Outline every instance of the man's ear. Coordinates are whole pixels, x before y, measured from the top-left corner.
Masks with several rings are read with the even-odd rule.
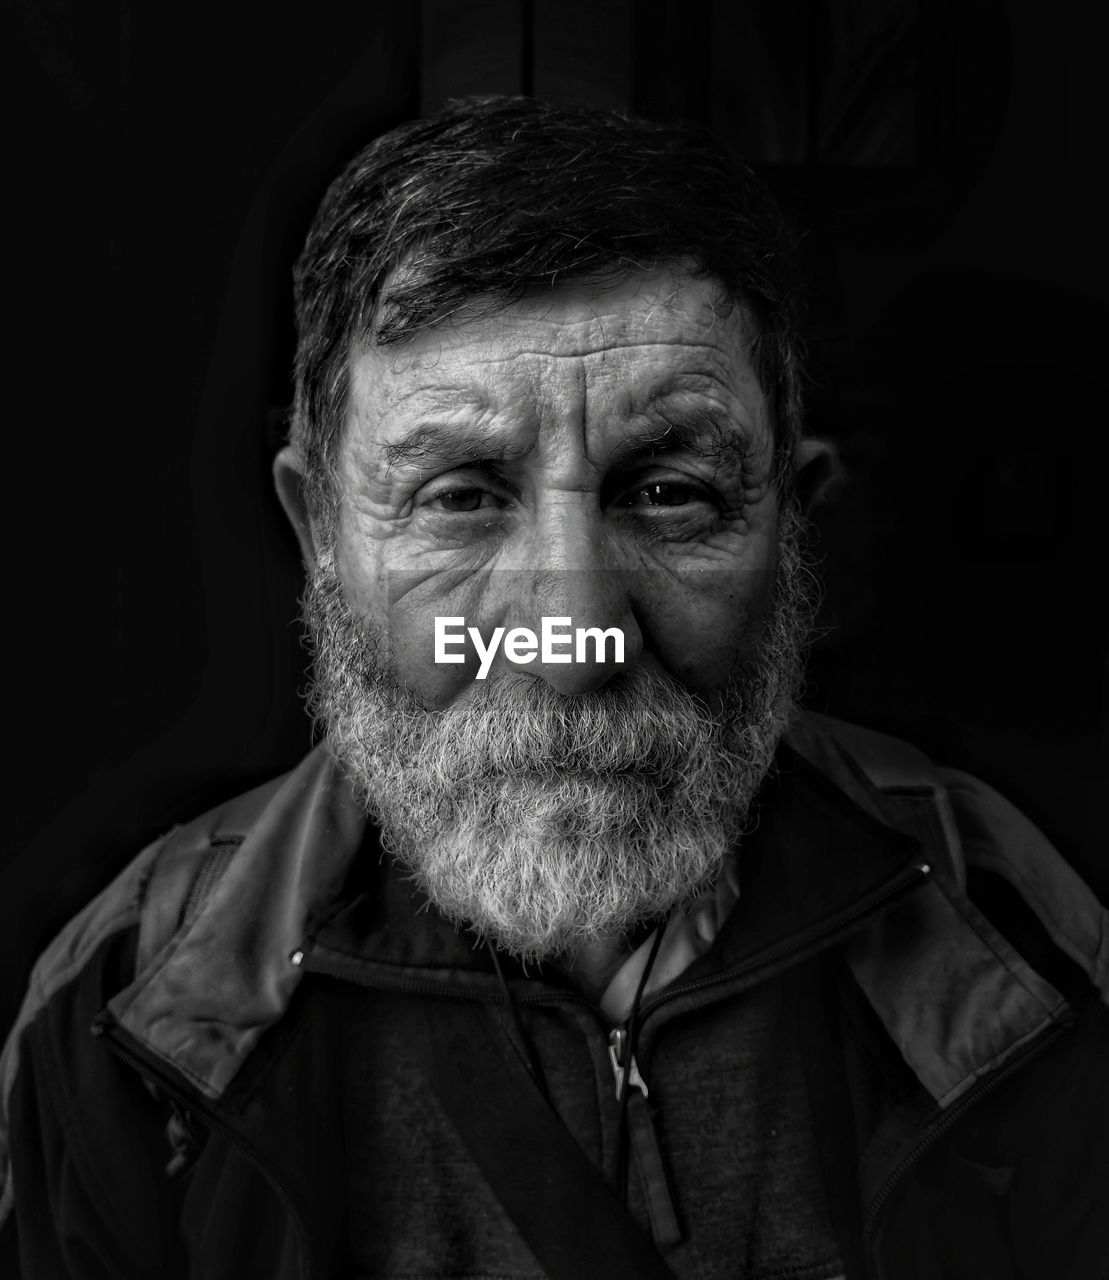
[[[317,558],[316,538],[307,503],[304,482],[305,472],[303,460],[298,451],[291,446],[286,446],[276,455],[273,466],[274,481],[279,501],[294,530],[306,568],[311,569]]]
[[[796,444],[793,453],[794,488],[802,513],[807,514],[826,494],[840,472],[840,464],[834,446],[827,441],[811,437],[803,437]]]

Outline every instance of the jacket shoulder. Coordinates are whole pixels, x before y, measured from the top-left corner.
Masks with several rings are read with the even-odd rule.
[[[223,802],[186,823],[176,826],[146,847],[108,886],[64,927],[38,959],[32,974],[30,992],[40,1005],[81,971],[90,956],[113,934],[132,927],[139,928],[135,969],[140,973],[171,936],[192,916],[219,878],[230,859],[283,781],[285,774]]]
[[[117,935],[136,930],[135,969],[138,973],[189,918],[210,891],[248,831],[284,779],[280,777],[229,800],[188,823],[178,826],[144,848],[95,898],[65,925],[35,962],[20,1011],[0,1055],[0,1173],[6,1173],[8,1114],[11,1096],[19,1070],[26,1030],[60,994],[83,976],[94,956]],[[10,1207],[10,1184],[5,1176],[4,1196],[0,1199],[0,1222]]]
[[[790,745],[861,804],[893,826],[917,837],[928,856],[937,862],[960,893],[966,893],[968,878],[989,874],[1007,883],[1032,912],[1055,946],[1082,969],[1103,999],[1109,1002],[1109,912],[1036,824],[990,786],[970,774],[936,764],[920,749],[895,737],[824,715],[805,711],[789,732]]]

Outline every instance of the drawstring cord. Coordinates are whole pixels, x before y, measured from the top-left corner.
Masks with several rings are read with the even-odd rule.
[[[505,974],[495,945],[491,939],[487,939],[486,943],[509,1013],[514,1034],[511,1038],[518,1055],[545,1100],[549,1103],[549,1097],[545,1082],[534,1047],[523,1026],[516,1001]]]
[[[624,1073],[620,1094],[620,1107],[617,1134],[618,1174],[618,1188],[621,1197],[626,1204],[628,1189],[628,1101],[630,1090],[631,1070],[639,1033],[639,1010],[645,988],[659,951],[668,920],[664,920],[657,926],[651,948],[637,986],[628,1021],[628,1031],[623,1060]]]

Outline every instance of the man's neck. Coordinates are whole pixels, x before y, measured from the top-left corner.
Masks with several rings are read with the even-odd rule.
[[[629,934],[621,932],[580,944],[573,952],[559,958],[557,963],[560,970],[592,999],[598,1001],[619,968],[653,930],[654,925],[650,924]]]

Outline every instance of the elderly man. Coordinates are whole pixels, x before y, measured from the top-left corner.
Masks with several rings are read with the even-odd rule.
[[[783,232],[759,180],[707,137],[679,128],[507,99],[459,103],[381,138],[356,158],[327,193],[297,268],[297,395],[291,442],[276,460],[276,483],[311,572],[304,610],[316,650],[312,706],[325,738],[296,770],[159,840],[69,926],[42,958],[3,1063],[8,1212],[28,1277],[743,1276],[750,1280],[1104,1275],[1106,1236],[1106,914],[1038,832],[992,791],[892,740],[796,710],[812,584],[800,547],[802,504],[823,451],[800,434],[798,348]]]

